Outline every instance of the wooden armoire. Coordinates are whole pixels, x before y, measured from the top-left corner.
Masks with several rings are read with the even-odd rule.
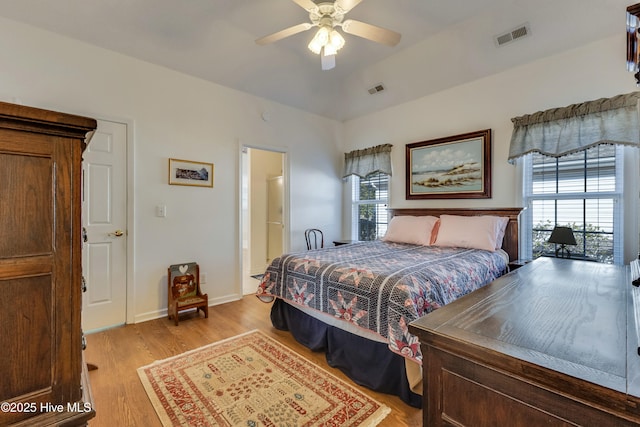
[[[83,355],[84,339],[81,328],[81,314],[83,285],[81,260],[82,232],[81,212],[82,192],[82,154],[89,137],[96,128],[95,119],[0,102],[0,425],[84,425],[95,415]]]

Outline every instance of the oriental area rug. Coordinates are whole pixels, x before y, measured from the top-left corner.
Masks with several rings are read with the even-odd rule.
[[[161,421],[164,426],[336,426],[375,426],[390,412],[389,408],[372,399],[353,386],[334,376],[263,333],[256,330],[202,347],[174,357],[156,362],[138,369],[138,374],[151,401]]]

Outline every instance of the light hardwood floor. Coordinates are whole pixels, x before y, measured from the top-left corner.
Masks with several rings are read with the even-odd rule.
[[[181,315],[179,326],[164,318],[132,325],[127,325],[88,335],[85,356],[86,362],[97,365],[99,369],[88,372],[97,415],[90,423],[90,427],[134,426],[153,427],[161,425],[137,375],[137,368],[180,353],[254,329],[259,329],[333,374],[354,385],[341,371],[329,367],[323,353],[313,352],[296,342],[288,332],[278,331],[272,327],[269,318],[270,305],[260,301],[252,294],[238,301],[210,307],[208,320],[191,313]],[[361,388],[370,396],[392,409],[380,426],[421,426],[422,411],[407,405],[396,397]]]

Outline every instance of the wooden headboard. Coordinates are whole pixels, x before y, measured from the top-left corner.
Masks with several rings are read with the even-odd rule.
[[[442,214],[470,216],[485,215],[508,217],[509,219],[503,240],[502,249],[509,254],[510,260],[518,260],[519,246],[518,240],[519,236],[519,230],[518,217],[523,208],[402,208],[400,209],[389,209],[391,216],[409,215],[414,216],[425,216],[429,215],[438,217]]]

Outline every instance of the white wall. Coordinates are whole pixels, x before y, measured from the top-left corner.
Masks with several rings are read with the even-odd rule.
[[[608,38],[550,57],[379,112],[348,121],[344,125],[345,151],[387,143],[393,144],[392,154],[393,170],[390,199],[390,207],[500,207],[521,206],[521,194],[520,179],[515,167],[507,162],[512,127],[511,118],[538,111],[630,92],[637,90],[633,75],[626,71],[626,40],[622,28],[618,36]],[[475,131],[488,128],[493,130],[492,199],[426,200],[405,200],[405,144]],[[634,206],[633,210],[628,209],[626,230],[637,233],[637,214]],[[349,225],[349,208],[345,206],[343,227],[347,236]],[[428,84],[429,70],[424,70],[425,84]]]
[[[288,152],[291,202],[291,249],[304,248],[303,230],[311,225],[323,225],[331,238],[340,237],[341,182],[339,176],[342,154],[340,136],[341,124],[128,57],[4,19],[0,20],[0,100],[98,118],[122,120],[133,124],[131,157],[133,214],[133,224],[129,224],[129,238],[134,240],[134,253],[130,255],[129,278],[133,289],[128,321],[139,321],[166,314],[166,269],[169,264],[197,260],[208,279],[204,289],[215,304],[240,297],[239,178],[240,144],[285,148]],[[213,162],[215,166],[215,185],[213,189],[167,185],[167,161],[169,157]],[[154,206],[161,203],[167,206],[167,218],[155,218]],[[269,112],[270,121],[261,120],[262,111]]]

